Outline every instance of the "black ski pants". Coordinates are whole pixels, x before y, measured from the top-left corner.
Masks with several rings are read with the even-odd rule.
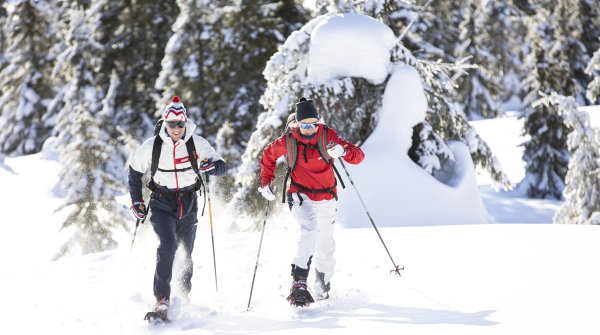
[[[175,216],[169,211],[159,208],[152,207],[152,213],[150,220],[155,231],[159,238],[160,242],[157,250],[156,267],[154,278],[154,294],[157,299],[164,297],[170,297],[171,293],[171,283],[175,253],[180,242],[183,248],[185,262],[181,279],[181,286],[182,292],[185,296],[190,292],[192,287],[191,280],[193,273],[193,263],[192,256],[198,220],[197,215],[197,210],[187,214],[180,219]]]

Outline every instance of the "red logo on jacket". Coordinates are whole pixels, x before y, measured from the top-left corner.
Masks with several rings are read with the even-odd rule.
[[[175,159],[175,164],[181,164],[189,162],[190,160],[189,156],[185,156],[185,157]]]

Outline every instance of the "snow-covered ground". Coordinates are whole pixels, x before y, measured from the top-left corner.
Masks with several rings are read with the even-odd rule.
[[[497,193],[490,189],[484,176],[478,177],[486,209],[497,223],[513,223],[408,227],[381,227],[380,231],[396,262],[406,267],[401,278],[390,274],[391,262],[365,215],[363,228],[337,227],[337,272],[332,278],[332,298],[300,310],[290,308],[285,300],[290,284],[289,272],[295,229],[287,213],[268,218],[250,312],[246,309],[261,232],[231,232],[226,229],[227,214],[215,208],[215,234],[219,292],[215,292],[209,225],[205,216],[201,220],[194,254],[196,265],[190,306],[174,306],[175,320],[172,324],[151,327],[141,319],[153,303],[152,290],[153,266],[157,241],[149,225],[140,227],[134,247],[130,250],[131,234],[121,234],[119,248],[98,254],[68,257],[55,261],[50,261],[64,237],[58,230],[65,215],[53,212],[62,201],[54,188],[58,173],[57,161],[37,155],[5,159],[0,168],[3,231],[0,240],[3,270],[0,276],[0,287],[4,288],[2,311],[5,329],[11,334],[51,333],[62,334],[140,334],[144,333],[207,334],[342,334],[365,331],[382,334],[597,334],[600,330],[600,319],[595,315],[600,306],[600,263],[600,226],[550,225],[552,215],[561,202],[525,199],[511,192]],[[519,142],[519,121],[511,118],[474,122],[475,126],[496,152],[512,179],[523,173],[520,155],[514,145]]]

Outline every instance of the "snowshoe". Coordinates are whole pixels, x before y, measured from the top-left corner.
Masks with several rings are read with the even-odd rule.
[[[300,279],[298,280],[294,280],[292,286],[290,295],[287,298],[291,305],[298,307],[308,307],[314,300],[310,293],[307,289],[306,280],[304,279]]]
[[[316,275],[314,289],[315,296],[316,300],[324,300],[329,298],[330,284],[330,282],[329,282],[325,284],[324,278],[325,274],[316,270]]]
[[[170,318],[169,320],[166,312],[149,312],[145,315],[144,320],[146,320],[151,324],[170,323]]]
[[[162,297],[158,299],[153,312],[149,312],[145,315],[144,320],[146,320],[152,324],[163,323],[167,323],[171,321],[168,318],[168,312],[170,305],[169,299],[166,297]]]

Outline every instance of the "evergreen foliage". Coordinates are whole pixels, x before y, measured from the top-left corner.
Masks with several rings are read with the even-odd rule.
[[[178,0],[179,13],[173,27],[173,32],[166,45],[161,69],[155,84],[155,87],[160,95],[157,97],[154,112],[154,119],[161,117],[164,108],[174,95],[178,95],[185,106],[189,117],[199,128],[204,130],[207,123],[207,115],[213,111],[210,100],[204,99],[200,96],[211,89],[206,68],[212,65],[212,58],[208,43],[214,36],[212,25],[220,22],[221,18],[219,14],[215,14],[212,20],[209,20],[209,10],[215,9],[208,0],[199,1],[189,0]]]
[[[57,66],[63,70],[67,87],[64,97],[64,104],[57,117],[58,136],[57,147],[60,151],[61,175],[61,186],[67,193],[64,204],[59,209],[69,209],[70,213],[63,224],[63,228],[72,228],[71,237],[56,256],[62,255],[73,248],[78,249],[85,253],[102,251],[114,245],[111,229],[118,226],[124,226],[124,214],[115,200],[116,196],[124,192],[124,166],[112,157],[117,156],[117,150],[106,129],[106,121],[103,116],[112,117],[112,106],[114,102],[114,88],[118,83],[114,76],[110,82],[113,86],[108,95],[102,90],[101,76],[95,76],[94,72],[102,63],[103,46],[93,38],[98,27],[91,24],[93,15],[87,16],[84,10],[74,5],[69,11],[69,30],[66,34],[67,49],[59,56],[60,62]]]
[[[566,185],[563,192],[565,200],[554,216],[554,222],[564,224],[600,224],[600,133],[590,126],[589,116],[585,111],[580,111],[578,105],[573,97],[566,97],[553,93],[552,95],[543,97],[535,104],[554,105],[560,115],[564,118],[566,125],[574,130],[568,136],[568,146],[570,154],[569,169],[566,176]]]
[[[399,44],[393,54],[393,59],[398,62],[403,62],[416,68],[421,76],[428,103],[428,108],[425,122],[413,129],[417,132],[424,131],[425,133],[412,134],[414,141],[410,150],[410,155],[413,160],[425,168],[420,162],[429,162],[444,159],[450,151],[445,142],[452,140],[461,141],[467,145],[475,165],[487,171],[492,178],[495,188],[510,189],[512,185],[489,147],[469,124],[461,107],[456,101],[455,82],[460,75],[465,75],[465,70],[473,66],[459,62],[449,63],[432,62],[418,59],[407,49],[403,45]],[[429,124],[433,131],[437,136],[430,135]],[[419,153],[427,154],[427,157],[420,157]],[[437,151],[431,150],[437,147]]]
[[[54,125],[45,121],[45,113],[48,102],[55,94],[50,74],[52,68],[54,55],[50,52],[56,42],[55,35],[50,21],[51,6],[48,1],[17,1],[6,4],[6,21],[3,27],[2,52],[0,52],[0,86],[2,90],[0,95],[0,152],[14,156],[33,153],[41,150],[43,142],[50,134]]]
[[[586,66],[578,65],[579,60],[575,60],[571,57],[584,57],[581,43],[576,40],[573,22],[573,12],[577,9],[568,7],[566,2],[559,1],[551,14],[542,8],[538,8],[536,14],[530,18],[530,31],[527,38],[531,43],[531,53],[525,60],[525,76],[522,86],[525,92],[524,132],[530,136],[530,140],[524,143],[524,160],[526,164],[526,175],[519,187],[531,197],[562,199],[565,178],[568,168],[569,154],[567,146],[567,135],[571,130],[564,122],[555,105],[539,104],[534,107],[533,103],[539,99],[539,93],[548,94],[555,92],[562,95],[575,97],[578,102],[583,102],[584,86],[577,73],[579,68],[583,69]]]
[[[168,39],[172,34],[171,28],[179,10],[174,0],[167,1],[107,1],[97,13],[97,24],[100,28],[97,38],[100,43],[106,46],[101,72],[107,76],[114,72],[121,84],[116,91],[114,116],[110,119],[112,123],[111,136],[118,137],[117,125],[138,140],[143,140],[151,134],[155,121],[155,97],[157,93],[154,83],[161,69],[161,62],[164,56],[165,48]]]
[[[206,115],[207,119],[203,130],[212,137],[219,133],[228,135],[232,141],[220,141],[221,146],[228,143],[230,147],[219,147],[229,153],[228,165],[233,168],[229,170],[227,176],[218,179],[218,187],[226,194],[234,193],[233,177],[237,171],[235,167],[240,166],[242,154],[250,137],[258,115],[265,110],[258,100],[265,90],[267,83],[262,73],[266,63],[291,32],[300,28],[308,19],[307,14],[298,3],[292,0],[276,0],[247,1],[235,0],[233,6],[226,7],[220,23],[225,27],[215,31],[216,35],[211,41],[212,64],[207,69],[211,88],[203,93],[203,99],[211,102],[211,112]],[[221,127],[227,127],[221,132]]]
[[[259,115],[255,132],[251,135],[235,180],[238,189],[233,197],[231,209],[252,216],[261,212],[265,205],[264,198],[251,196],[253,192],[260,184],[260,179],[258,174],[260,157],[264,147],[284,132],[285,122],[290,112],[294,110],[294,105],[301,96],[314,98],[320,112],[326,123],[339,130],[343,130],[342,136],[351,141],[361,143],[374,128],[375,113],[381,105],[381,99],[385,85],[374,85],[362,78],[343,78],[330,80],[326,83],[315,84],[306,82],[306,71],[310,34],[319,21],[318,19],[310,22],[298,31],[293,32],[280,49],[271,58],[265,68],[264,75],[267,80],[267,87],[260,100],[266,111]],[[278,179],[275,184],[282,183]]]
[[[592,81],[588,84],[587,95],[588,99],[593,102],[600,102],[600,47],[594,54],[588,65],[586,69],[586,73],[592,77]]]
[[[2,70],[7,62],[7,59],[5,55],[7,40],[6,34],[4,30],[5,23],[7,18],[7,12],[4,6],[5,0],[0,0],[0,71]]]
[[[471,119],[480,117],[491,118],[501,116],[500,103],[503,97],[507,95],[503,90],[503,80],[509,72],[516,68],[514,61],[515,39],[511,29],[516,13],[507,2],[483,2],[470,0],[465,7],[463,20],[460,25],[461,32],[459,38],[461,42],[454,53],[460,58],[471,57],[470,62],[479,66],[461,81],[458,91],[465,114]],[[481,43],[488,40],[490,43]]]

